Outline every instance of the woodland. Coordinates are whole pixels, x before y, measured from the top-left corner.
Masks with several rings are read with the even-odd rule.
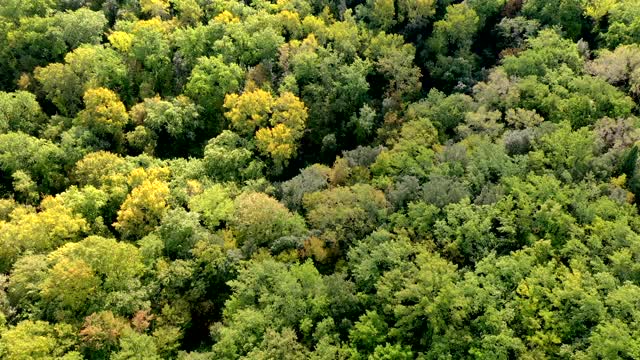
[[[0,358],[9,360],[48,359],[233,360],[640,359],[640,165],[638,145],[640,138],[640,0],[0,0]]]

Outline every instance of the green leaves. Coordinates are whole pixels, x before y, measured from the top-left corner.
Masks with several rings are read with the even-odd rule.
[[[211,116],[221,111],[223,102],[226,94],[237,91],[240,87],[244,73],[238,65],[234,64],[226,64],[223,60],[221,56],[216,57],[200,58],[197,64],[193,70],[188,82],[185,87],[185,94],[190,97],[198,104]]]
[[[46,117],[36,99],[34,95],[25,91],[19,91],[12,93],[0,92],[0,133],[13,132],[22,132],[34,135],[42,129]]]
[[[487,0],[247,1],[154,0],[98,1],[0,0],[0,358],[15,359],[380,359],[454,359],[635,358],[640,356],[640,218],[636,207],[640,176],[636,170],[640,132],[635,101],[640,93],[637,0]]]
[[[65,324],[57,324],[53,325],[43,321],[23,321],[14,327],[2,331],[2,336],[0,342],[0,353],[4,358],[12,360],[30,359],[49,359],[58,358],[68,360],[80,359],[82,357],[78,353],[71,351],[75,345],[76,339],[72,326]]]
[[[268,247],[272,245],[275,240],[285,236],[300,236],[305,234],[306,228],[304,221],[300,215],[291,213],[281,204],[276,200],[262,193],[243,193],[236,198],[234,202],[234,212],[230,222],[230,228],[235,236],[237,241],[238,246],[242,248],[246,254],[251,254],[256,251],[259,247]]]
[[[358,184],[351,187],[340,187],[308,194],[304,196],[304,206],[307,212],[307,219],[312,227],[323,231],[327,240],[335,242],[340,247],[346,247],[374,230],[385,216],[388,205],[383,193],[368,185]]]
[[[116,52],[101,45],[84,45],[65,55],[65,64],[53,63],[35,70],[35,78],[39,81],[46,96],[58,109],[63,115],[73,116],[80,110],[82,98],[86,91],[92,88],[103,87],[119,90],[127,100],[129,96],[126,91],[128,71]]]

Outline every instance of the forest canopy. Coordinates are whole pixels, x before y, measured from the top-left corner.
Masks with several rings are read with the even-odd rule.
[[[640,359],[640,119],[640,0],[0,0],[0,359],[44,359],[183,360],[228,359],[400,360],[411,359]]]

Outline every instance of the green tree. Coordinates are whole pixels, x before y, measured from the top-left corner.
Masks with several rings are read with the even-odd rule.
[[[42,321],[34,321],[26,320],[19,323],[14,327],[4,330],[0,339],[0,353],[4,358],[12,360],[33,359],[51,359],[56,358],[68,360],[81,359],[81,355],[73,350],[77,341],[74,331],[72,326],[64,323],[56,324],[52,324]]]
[[[565,0],[543,1],[533,0],[535,1],[527,1],[522,8],[522,12],[525,16],[539,20],[543,25],[560,25],[569,38],[576,39],[582,34],[583,28],[586,24],[583,14],[585,10],[585,2],[580,0]]]
[[[637,43],[638,37],[638,15],[640,12],[640,5],[635,1],[628,1],[617,1],[610,5],[607,14],[609,25],[604,33],[602,33],[602,37],[611,49],[621,44],[630,44]]]
[[[283,205],[273,198],[265,194],[252,192],[254,193],[244,193],[238,196],[234,202],[234,212],[229,224],[229,226],[235,236],[238,246],[242,247],[245,253],[250,254],[254,252],[260,247],[270,247],[276,239],[286,236],[301,236],[305,234],[306,227],[303,218],[297,214],[293,214]]]
[[[18,91],[13,93],[0,92],[0,133],[13,132],[20,131],[29,134],[34,135],[41,130],[46,121],[46,117],[37,101],[34,95],[25,91]]]
[[[51,101],[63,115],[74,116],[81,108],[82,98],[86,91],[93,88],[104,87],[118,91],[123,99],[129,99],[127,75],[128,71],[119,56],[114,50],[98,45],[84,45],[65,55],[65,64],[57,63],[52,63],[44,67],[35,69],[35,77],[41,85],[47,99]]]
[[[527,39],[527,49],[523,51],[516,56],[509,56],[504,59],[502,67],[508,75],[523,77],[530,75],[544,76],[548,72],[564,65],[579,75],[584,67],[584,60],[579,53],[577,45],[570,40],[562,38],[562,36],[552,29],[546,29],[539,32],[538,37]]]
[[[38,259],[28,256],[15,265],[21,275],[15,278],[11,284],[13,300],[21,305],[33,299],[34,310],[40,317],[80,325],[85,317],[96,311],[108,310],[121,315],[128,316],[149,305],[146,301],[146,295],[141,285],[140,278],[144,269],[139,252],[135,246],[96,236],[92,236],[76,243],[68,243],[55,251],[50,253],[46,260],[44,268],[39,268],[36,276],[25,273],[26,266],[35,264]],[[32,292],[37,288],[36,295]]]
[[[337,246],[346,247],[375,230],[387,213],[388,204],[382,192],[367,184],[358,184],[350,187],[339,187],[312,193],[305,195],[303,200],[309,224],[314,228],[324,231],[326,239],[335,241]]]
[[[199,140],[203,137],[200,133],[205,127],[200,115],[200,109],[188,98],[182,95],[172,99],[163,100],[158,97],[148,98],[133,107],[130,112],[130,116],[134,123],[138,124],[136,131],[141,127],[146,131],[151,132],[155,142],[162,145],[158,147],[150,146],[160,156],[181,155],[186,153],[199,151]],[[172,146],[161,146],[170,142]],[[149,148],[148,144],[144,143],[145,147]]]
[[[447,84],[452,84],[455,80],[464,85],[471,85],[476,70],[477,56],[471,52],[473,40],[479,28],[480,20],[474,9],[466,3],[448,5],[444,19],[435,22],[433,32],[426,42],[426,46],[428,50],[428,57],[432,60],[428,63],[432,67],[431,72],[432,77]]]
[[[405,44],[402,36],[387,34],[381,32],[371,39],[368,49],[365,52],[374,64],[375,70],[387,79],[388,83],[385,96],[384,102],[386,106],[392,109],[398,109],[407,101],[413,99],[420,90],[422,85],[420,81],[421,73],[420,69],[414,65],[415,55],[415,48],[410,44]]]
[[[132,93],[133,97],[147,98],[158,93],[162,95],[171,95],[173,88],[172,84],[173,76],[171,65],[171,59],[172,53],[171,49],[170,36],[175,24],[167,21],[162,21],[158,16],[148,20],[140,20],[133,22],[128,21],[120,22],[109,36],[109,41],[114,48],[124,56],[129,64],[130,73],[137,85],[137,93]]]
[[[42,193],[50,193],[61,190],[66,185],[67,181],[62,171],[71,163],[76,160],[68,158],[74,154],[68,154],[57,144],[45,139],[41,139],[22,133],[14,133],[0,134],[0,168],[3,172],[0,178],[5,183],[9,181],[9,177],[15,172],[20,170],[27,174],[38,186],[38,191]]]
[[[238,91],[241,86],[244,73],[242,69],[234,63],[228,64],[224,62],[222,57],[207,57],[199,58],[197,64],[192,71],[188,82],[185,87],[185,94],[191,98],[199,105],[203,108],[206,116],[213,121],[220,121],[221,119],[216,117],[221,110],[226,94],[232,93]],[[213,129],[218,130],[222,127],[214,123]]]
[[[157,347],[152,337],[148,335],[138,333],[134,331],[129,331],[120,338],[120,350],[112,353],[110,358],[116,360],[160,360],[161,358],[158,353]]]
[[[230,196],[229,189],[219,184],[215,184],[212,186],[207,188],[201,193],[192,197],[189,201],[189,210],[200,213],[205,223],[209,229],[213,230],[230,220],[234,212],[234,203]]]
[[[274,340],[279,339],[293,345],[293,352],[301,353],[300,345],[296,345],[291,335],[283,336],[276,336],[273,331],[291,334],[291,329],[301,330],[305,323],[320,320],[327,309],[326,286],[322,277],[310,261],[303,264],[288,265],[269,259],[261,261],[251,261],[240,272],[237,279],[230,283],[233,293],[225,309],[223,325],[216,330],[219,341],[213,346],[213,351],[216,356],[228,358],[238,358],[253,351],[258,352],[266,351],[279,342]],[[276,354],[282,352],[282,348],[269,350]]]
[[[82,8],[72,12],[58,12],[46,17],[25,17],[20,21],[18,26],[14,27],[7,33],[8,45],[11,51],[7,63],[2,65],[15,69],[12,75],[13,81],[17,80],[20,73],[29,73],[39,66],[44,66],[51,62],[61,61],[63,56],[69,51],[75,49],[83,44],[89,44],[96,45],[100,43],[107,21],[102,12],[95,12],[85,8]]]
[[[216,180],[231,180],[252,179],[260,176],[263,169],[263,165],[261,161],[253,158],[253,146],[247,141],[243,139],[237,134],[229,130],[225,130],[219,135],[209,141],[204,150],[203,168],[206,174]]]

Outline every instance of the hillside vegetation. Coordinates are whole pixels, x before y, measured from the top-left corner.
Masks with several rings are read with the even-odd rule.
[[[10,360],[42,359],[321,360],[498,359],[640,359],[640,169],[638,160],[640,79],[640,0],[0,0],[0,358]]]

